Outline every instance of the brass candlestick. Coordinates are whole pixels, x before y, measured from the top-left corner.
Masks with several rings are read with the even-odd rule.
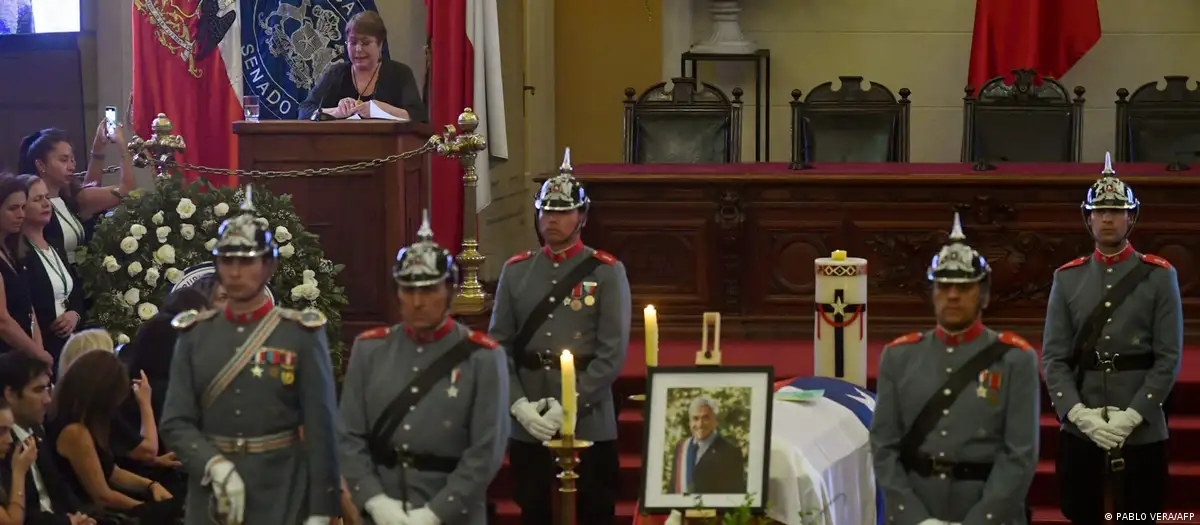
[[[476,197],[476,189],[478,181],[475,164],[479,154],[487,148],[486,138],[478,133],[479,119],[471,108],[466,108],[457,120],[458,130],[452,125],[445,126],[442,138],[437,147],[438,154],[448,158],[458,159],[463,167],[463,185],[464,189],[463,210],[463,241],[457,260],[463,271],[462,283],[453,303],[454,314],[477,315],[486,312],[489,299],[479,280],[479,272],[486,259],[478,250]]]
[[[593,445],[590,441],[577,439],[572,435],[567,435],[562,438],[545,442],[544,445],[552,449],[556,456],[555,462],[562,471],[557,477],[560,481],[561,506],[560,511],[560,525],[576,525],[576,503],[577,493],[576,482],[579,477],[575,470],[580,463],[579,452]]]
[[[134,166],[141,168],[153,166],[157,177],[168,177],[169,163],[173,162],[177,153],[185,151],[186,147],[183,137],[172,134],[173,124],[163,113],[159,113],[152,123],[152,133],[149,139],[145,140],[135,134],[127,146],[131,154]]]

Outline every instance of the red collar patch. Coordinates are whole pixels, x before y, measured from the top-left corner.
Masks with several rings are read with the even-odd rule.
[[[224,312],[227,319],[235,323],[242,324],[246,324],[258,321],[265,317],[275,306],[271,300],[267,299],[263,304],[251,312],[243,313],[235,313],[227,307]]]
[[[947,332],[939,325],[934,333],[942,342],[948,346],[955,346],[971,342],[979,337],[984,331],[984,327],[981,320],[978,320],[965,330],[957,333],[951,333]]]
[[[581,240],[577,240],[577,242],[562,252],[553,252],[548,245],[543,246],[542,251],[550,260],[560,263],[576,255],[581,252],[584,246]]]
[[[434,330],[418,333],[406,325],[405,330],[406,335],[415,342],[423,344],[433,343],[439,341],[451,332],[454,324],[449,318],[443,320],[441,324]]]
[[[1126,243],[1126,247],[1114,255],[1106,255],[1100,252],[1098,249],[1094,250],[1093,257],[1099,262],[1108,266],[1114,265],[1124,261],[1130,257],[1135,251],[1131,243]]]

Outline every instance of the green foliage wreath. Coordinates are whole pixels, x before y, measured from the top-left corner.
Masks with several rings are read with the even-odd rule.
[[[221,222],[238,213],[245,194],[241,188],[216,188],[202,182],[186,184],[180,176],[157,178],[153,189],[137,191],[101,220],[90,243],[77,251],[77,263],[87,294],[92,300],[89,321],[107,329],[118,343],[127,342],[143,321],[154,316],[173,286],[181,280],[186,269],[212,260],[211,252]],[[283,306],[296,309],[317,308],[329,318],[327,333],[336,366],[341,363],[341,311],[347,304],[344,289],[334,280],[343,268],[324,257],[317,235],[307,232],[295,212],[289,195],[273,196],[262,186],[255,186],[252,196],[257,215],[267,222],[280,246],[280,264],[270,284],[277,301]]]

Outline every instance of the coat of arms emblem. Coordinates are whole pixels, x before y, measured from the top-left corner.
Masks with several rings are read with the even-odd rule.
[[[312,0],[302,0],[298,5],[281,0],[275,10],[258,14],[257,22],[270,53],[276,57],[282,57],[288,65],[288,76],[298,89],[310,90],[327,68],[345,52],[342,44],[341,17],[335,10],[318,5],[312,5]]]

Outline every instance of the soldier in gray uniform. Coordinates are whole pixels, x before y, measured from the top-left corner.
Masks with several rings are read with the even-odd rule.
[[[956,213],[949,242],[932,261],[927,273],[933,284],[932,296],[937,324],[936,329],[900,336],[886,347],[879,364],[876,407],[870,437],[876,480],[882,491],[887,521],[895,525],[994,524],[1024,524],[1030,521],[1025,499],[1034,477],[1038,454],[1039,394],[1037,356],[1028,343],[1015,333],[989,330],[982,324],[982,313],[988,303],[991,271],[985,259],[968,245]]]
[[[590,201],[580,183],[572,176],[569,148],[559,174],[544,183],[534,202],[538,231],[544,243],[543,249],[518,254],[506,262],[499,281],[489,333],[508,350],[510,358],[510,411],[516,421],[509,446],[509,462],[516,477],[513,497],[521,508],[523,525],[551,525],[552,496],[557,484],[551,452],[541,444],[559,432],[562,420],[560,354],[565,348],[573,353],[577,372],[578,418],[575,436],[595,443],[581,453],[578,508],[578,521],[584,525],[608,525],[613,523],[619,478],[616,413],[611,387],[624,365],[629,337],[631,310],[630,288],[623,265],[609,254],[584,246],[579,235],[586,222]]]
[[[229,298],[225,310],[185,311],[172,321],[179,331],[160,431],[169,448],[177,454],[190,476],[185,515],[187,524],[264,525],[326,525],[340,514],[340,481],[337,454],[337,419],[332,368],[324,327],[326,319],[318,310],[297,311],[274,306],[264,290],[277,265],[277,245],[268,229],[255,217],[250,190],[247,186],[243,213],[222,223],[214,250],[216,273]]]
[[[1167,448],[1168,430],[1161,405],[1171,391],[1179,371],[1182,345],[1182,308],[1176,270],[1163,258],[1137,252],[1127,239],[1138,218],[1140,206],[1131,188],[1117,178],[1107,157],[1104,173],[1089,189],[1081,206],[1085,224],[1096,245],[1093,253],[1063,264],[1054,274],[1045,323],[1042,364],[1050,397],[1062,425],[1057,470],[1061,486],[1061,507],[1065,516],[1075,524],[1099,524],[1105,513],[1151,513],[1163,511],[1168,473]]]
[[[365,509],[376,525],[487,525],[486,490],[502,465],[510,427],[508,412],[508,372],[506,355],[493,339],[452,320],[449,316],[460,275],[451,253],[434,243],[427,216],[418,233],[418,242],[399,251],[392,272],[401,308],[402,324],[365,331],[355,341],[342,392],[341,409],[346,431],[341,447],[344,470],[354,504]]]

